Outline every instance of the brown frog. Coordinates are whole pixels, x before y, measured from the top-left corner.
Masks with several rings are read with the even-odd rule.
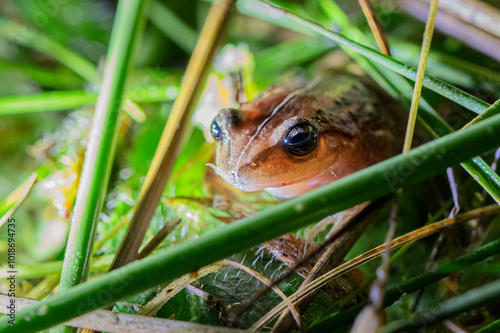
[[[401,107],[374,83],[367,78],[343,73],[325,75],[311,81],[296,79],[289,83],[272,86],[254,101],[242,104],[239,109],[227,108],[221,110],[211,123],[211,135],[217,142],[216,165],[212,165],[218,175],[226,182],[243,191],[264,190],[279,197],[290,198],[303,194],[393,156],[401,151],[405,125],[404,117],[400,113]],[[302,262],[296,271],[306,276],[306,284],[337,265],[364,231],[367,224],[366,220],[316,256],[309,253],[317,246],[293,234],[288,234],[265,243],[265,247],[280,260],[293,267]],[[336,302],[343,299],[367,278],[361,271],[354,270],[329,284],[324,290]],[[322,229],[327,224],[335,223],[337,218],[346,221],[338,225],[346,224],[367,206],[365,202],[326,219],[319,224]],[[366,299],[367,295],[361,292],[351,305]],[[308,302],[297,306],[304,312]],[[313,241],[316,230],[308,236]]]
[[[243,191],[264,190],[279,197],[288,198],[303,194],[388,158],[401,151],[404,121],[399,112],[400,106],[368,78],[343,73],[335,75],[326,75],[311,81],[296,79],[289,83],[272,86],[254,101],[243,103],[239,109],[226,108],[220,111],[211,124],[211,134],[218,143],[217,148],[215,172],[226,182]]]

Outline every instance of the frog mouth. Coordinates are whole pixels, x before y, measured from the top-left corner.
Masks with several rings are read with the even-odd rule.
[[[234,172],[230,172],[232,173],[220,174],[219,175],[225,182],[242,191],[247,192],[252,192],[262,190],[266,188],[273,187],[278,187],[288,185],[289,183],[293,183],[293,181],[286,183],[288,184],[281,183],[275,184],[277,183],[270,184],[253,182],[253,180],[246,177],[239,176]]]
[[[305,187],[310,185],[314,188],[316,183],[321,183],[321,185],[328,183],[332,181],[332,177],[327,175],[333,174],[326,170],[318,170],[318,171],[307,175],[284,181],[280,181],[265,183],[257,183],[252,180],[245,177],[238,176],[234,173],[224,174],[226,175],[220,175],[223,180],[238,189],[245,192],[252,192],[262,190],[264,190],[274,195],[281,197],[289,197],[285,196],[279,195],[281,189],[285,190],[294,186]]]

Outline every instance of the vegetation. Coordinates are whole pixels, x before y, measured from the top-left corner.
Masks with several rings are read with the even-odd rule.
[[[190,329],[203,330],[204,326],[270,330],[274,326],[321,332],[367,331],[367,327],[387,332],[418,330],[443,332],[461,327],[468,331],[494,332],[498,327],[500,178],[496,172],[500,142],[500,64],[490,50],[500,38],[489,24],[466,21],[469,6],[479,1],[458,0],[454,11],[433,1],[412,1],[437,10],[436,20],[418,20],[417,9],[392,0],[372,1],[374,19],[357,2],[324,0],[272,1],[247,0],[210,2],[203,0],[55,1],[4,0],[0,5],[0,79],[1,155],[0,192],[0,267],[7,278],[9,269],[17,270],[15,280],[0,280],[0,302],[4,311],[12,298],[12,282],[17,297],[41,300],[24,309],[18,308],[13,326],[8,315],[0,317],[0,332],[26,332],[50,329],[70,333],[80,326],[100,331],[121,331],[117,323],[93,318],[81,323],[67,321],[100,308],[129,315],[129,327],[141,333],[156,330],[151,317],[140,325],[136,314],[164,319],[161,325],[177,325],[172,319],[191,323]],[[300,76],[311,78],[330,68],[368,75],[416,116],[423,130],[430,133],[428,141],[402,154],[296,198],[284,201],[264,192],[243,193],[221,183],[206,165],[213,162],[214,147],[207,128],[219,108],[234,106],[233,87],[241,77],[243,95],[252,100],[272,84]],[[288,263],[261,244],[287,233],[302,237],[316,251],[302,262]],[[322,229],[319,220],[367,201],[373,202],[344,227]],[[338,262],[310,282],[302,268],[321,253],[336,253]],[[348,282],[357,271],[365,279],[338,299],[322,288],[342,275]],[[478,38],[472,41],[442,27],[457,21]],[[495,1],[483,1],[483,19],[500,17]],[[346,250],[343,246],[359,227],[369,223]],[[284,310],[291,311],[290,322],[283,316],[276,320]],[[15,242],[15,260],[7,255]],[[316,295],[309,304],[304,303],[310,294]],[[409,139],[415,126],[410,121]]]

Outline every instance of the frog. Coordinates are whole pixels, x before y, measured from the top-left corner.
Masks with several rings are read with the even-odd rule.
[[[405,120],[401,106],[370,78],[343,72],[328,72],[311,80],[297,78],[285,83],[278,83],[271,86],[252,101],[242,103],[238,108],[222,108],[210,124],[210,133],[216,143],[215,164],[209,164],[223,181],[242,191],[249,192],[263,190],[284,200],[307,193],[389,158],[401,152],[405,128]],[[316,224],[305,238],[289,233],[262,244],[274,257],[282,261],[304,277],[308,283],[335,266],[365,230],[367,223],[362,223],[339,243],[328,247],[318,255],[314,255],[316,236],[329,226],[333,226],[325,239],[353,220],[370,203],[363,203],[325,218]],[[324,290],[336,303],[368,279],[361,271],[353,270],[330,284]],[[362,291],[351,305],[366,300],[368,295]]]
[[[222,108],[210,124],[210,132],[217,145],[214,169],[217,175],[237,189],[247,192],[263,190],[279,198],[291,198],[304,194],[389,158],[401,151],[404,134],[404,118],[401,112],[401,106],[374,82],[368,78],[348,73],[328,73],[311,80],[298,78],[285,83],[274,84],[252,101],[243,103],[237,108]]]

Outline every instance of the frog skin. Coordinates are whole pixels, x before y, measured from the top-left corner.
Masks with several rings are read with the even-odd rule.
[[[310,81],[295,79],[289,83],[272,86],[255,100],[242,104],[239,109],[226,108],[221,110],[212,122],[211,133],[217,144],[215,172],[226,182],[243,191],[265,190],[278,197],[289,198],[303,194],[388,158],[401,151],[404,124],[399,105],[369,79],[344,73],[320,77]]]

